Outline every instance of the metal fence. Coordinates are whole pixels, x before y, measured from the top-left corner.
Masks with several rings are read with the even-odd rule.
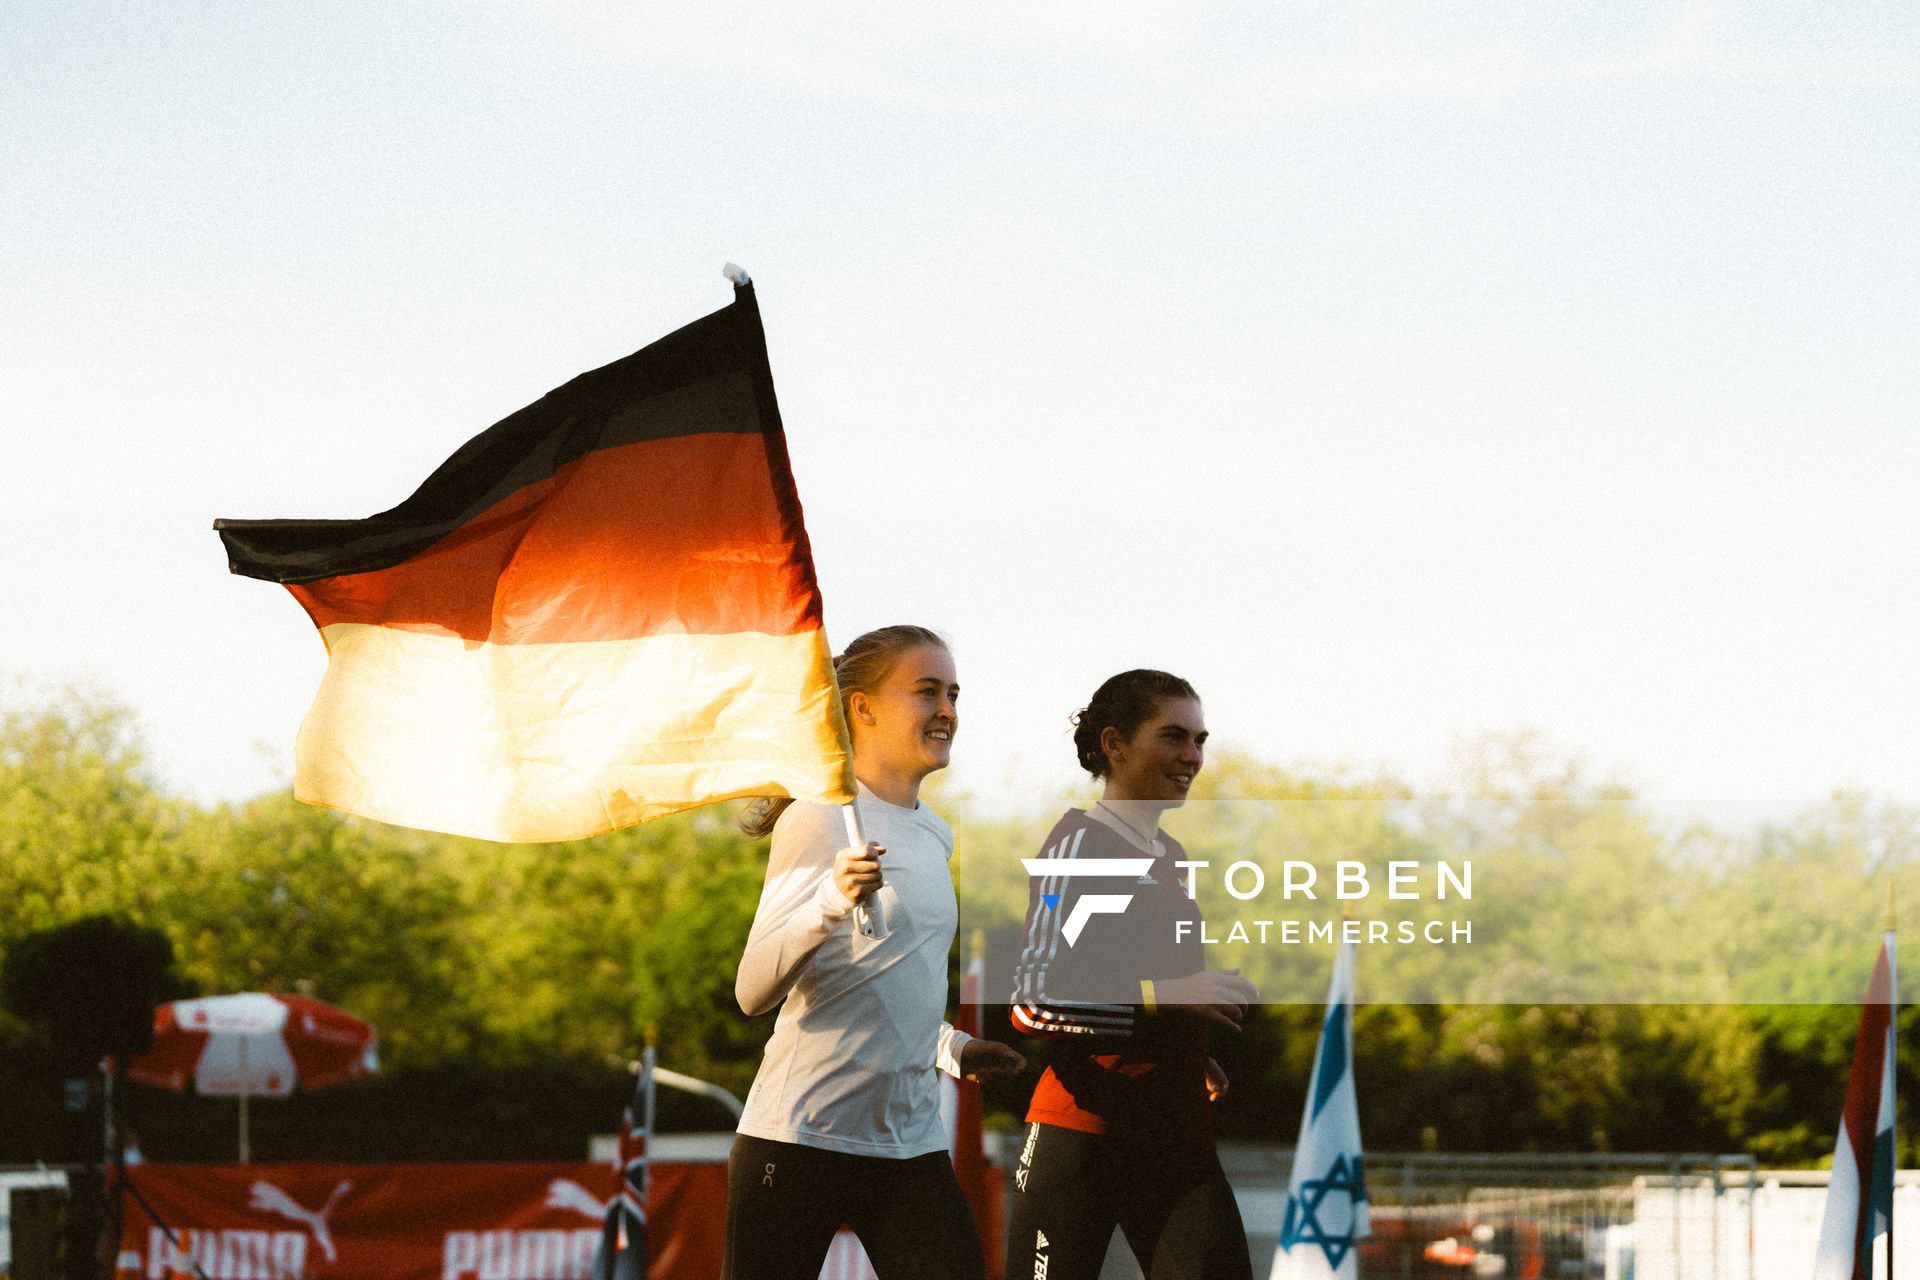
[[[1501,1155],[1368,1153],[1367,1172],[1372,1233],[1359,1247],[1361,1280],[1768,1280],[1754,1271],[1756,1204],[1755,1160],[1748,1156],[1645,1154],[1595,1155]],[[1292,1154],[1286,1147],[1226,1146],[1221,1156],[1246,1222],[1255,1276],[1267,1275],[1284,1218],[1285,1190]],[[1140,1274],[1117,1235],[1101,1280],[1130,1280]]]
[[[1758,1171],[1751,1157],[1699,1155],[1455,1155],[1370,1153],[1366,1159],[1373,1233],[1359,1247],[1361,1280],[1801,1280],[1810,1270],[1825,1199],[1824,1171]],[[1282,1147],[1228,1144],[1220,1152],[1245,1220],[1256,1278],[1267,1276],[1282,1223],[1292,1151]],[[1920,1217],[1920,1172],[1905,1171],[1897,1177],[1895,1200],[1902,1270],[1920,1275],[1920,1231],[1904,1227]],[[655,1153],[662,1159],[722,1159],[730,1135],[663,1135]],[[1102,1280],[1132,1280],[1141,1274],[1117,1234]],[[0,1169],[0,1185],[46,1181],[44,1173],[10,1178]],[[0,1193],[0,1255],[4,1255],[6,1197]]]
[[[1362,1252],[1362,1275],[1369,1280],[1433,1280],[1471,1275],[1560,1280],[1753,1280],[1751,1240],[1754,1218],[1754,1161],[1751,1156],[1645,1155],[1383,1156],[1370,1160],[1374,1239]],[[1659,1233],[1649,1232],[1648,1206],[1657,1201],[1666,1212]]]

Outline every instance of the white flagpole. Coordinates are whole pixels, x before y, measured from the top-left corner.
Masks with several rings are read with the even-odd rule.
[[[870,938],[885,936],[886,931],[882,909],[876,895],[870,895],[855,908],[856,926],[861,933]],[[865,849],[866,842],[853,802],[843,806],[843,818],[850,847]],[[751,284],[751,277],[745,269],[732,262],[723,263],[722,275],[737,288],[745,288]]]
[[[657,1049],[650,1036],[642,1056],[642,1069],[646,1074],[646,1078],[643,1110],[645,1163],[643,1167],[641,1193],[643,1206],[651,1184],[652,1141],[655,1122],[655,1110],[657,1090],[656,1079]]]
[[[250,1144],[248,1102],[250,1086],[247,1067],[247,1034],[244,1029],[240,1034],[238,1042],[238,1053],[240,1084],[238,1107],[238,1158],[240,1165],[250,1164]]]
[[[1890,1180],[1892,1184],[1888,1207],[1886,1280],[1895,1280],[1895,1245],[1894,1224],[1897,1202],[1898,1142],[1897,1109],[1898,984],[1897,975],[1897,920],[1895,908],[1895,884],[1890,876],[1887,889],[1887,909],[1884,921],[1884,945],[1887,953],[1889,976],[1888,1001],[1888,1023],[1883,1071],[1885,1086],[1882,1102],[1892,1124],[1893,1159]]]

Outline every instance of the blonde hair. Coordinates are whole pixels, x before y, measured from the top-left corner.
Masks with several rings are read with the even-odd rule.
[[[850,696],[855,693],[873,694],[905,654],[921,646],[949,650],[946,641],[932,629],[910,624],[899,624],[875,629],[856,638],[833,662],[841,707],[851,730],[852,718],[847,712]],[[767,836],[792,799],[767,797],[750,802],[737,819],[740,829],[751,837]]]

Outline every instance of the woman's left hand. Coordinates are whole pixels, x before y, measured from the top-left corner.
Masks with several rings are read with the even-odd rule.
[[[1012,1076],[1024,1070],[1026,1065],[1025,1057],[1009,1046],[987,1038],[973,1038],[961,1049],[959,1063],[963,1077],[978,1082],[986,1079]]]
[[[1226,1074],[1217,1061],[1208,1057],[1206,1064],[1206,1082],[1209,1102],[1216,1102],[1225,1097],[1229,1089],[1229,1083]]]

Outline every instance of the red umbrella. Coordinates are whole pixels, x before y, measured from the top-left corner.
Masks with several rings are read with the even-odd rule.
[[[240,1101],[240,1161],[248,1162],[247,1099],[252,1096],[278,1097],[342,1082],[377,1070],[375,1031],[370,1024],[336,1007],[309,997],[245,993],[170,1002],[155,1009],[155,1048],[127,1062],[126,1077],[169,1090],[217,1096],[237,1096]]]

